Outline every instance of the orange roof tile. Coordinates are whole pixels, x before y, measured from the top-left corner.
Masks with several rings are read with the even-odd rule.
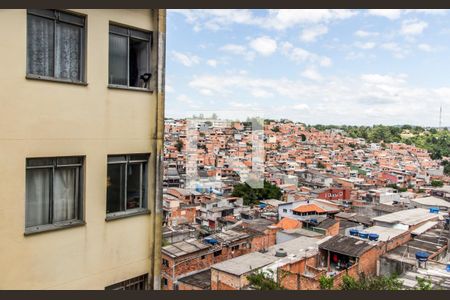
[[[325,210],[314,204],[309,204],[305,205],[301,205],[294,209],[293,210],[293,211],[301,213],[311,212],[315,212],[322,213],[326,212]]]
[[[281,219],[275,226],[284,230],[290,229],[294,229],[300,227],[301,223],[297,220],[285,217],[286,218]]]

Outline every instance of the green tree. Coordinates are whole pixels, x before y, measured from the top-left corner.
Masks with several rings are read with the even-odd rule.
[[[181,152],[182,149],[184,144],[183,143],[180,139],[178,139],[175,145],[176,148],[178,152]]]
[[[442,187],[444,185],[442,181],[438,180],[432,180],[431,185],[434,187]]]
[[[247,276],[247,279],[251,287],[255,289],[256,290],[284,290],[284,289],[278,282],[273,279],[274,275],[273,271],[270,270],[269,272],[264,272],[260,271],[255,273],[253,273]]]
[[[416,288],[418,290],[432,290],[432,284],[431,280],[426,278],[416,277],[418,284]]]
[[[322,275],[319,279],[319,282],[321,290],[332,290],[334,285],[334,278],[332,277]]]
[[[396,275],[384,276],[366,276],[363,274],[361,274],[360,277],[356,279],[348,275],[344,275],[342,282],[339,288],[342,290],[402,290],[403,288],[402,282],[400,281]]]
[[[245,205],[259,204],[259,200],[270,199],[280,199],[282,195],[281,189],[274,185],[264,180],[263,188],[257,189],[252,188],[251,186],[246,183],[240,183],[234,186],[232,196],[237,197],[242,197]]]

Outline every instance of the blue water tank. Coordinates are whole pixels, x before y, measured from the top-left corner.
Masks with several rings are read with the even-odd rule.
[[[421,262],[426,262],[428,260],[429,254],[427,252],[421,251],[417,251],[416,254],[416,259],[420,261]]]
[[[440,209],[437,207],[433,207],[429,209],[429,212],[432,213],[439,213]]]
[[[377,241],[379,239],[379,235],[377,234],[371,233],[371,235],[370,233],[368,237],[369,239],[369,240],[373,241]]]
[[[448,263],[447,264],[446,271],[449,272],[450,272],[450,262]]]
[[[267,206],[265,203],[260,203],[259,206],[262,210],[263,209]]]
[[[349,233],[350,233],[351,236],[358,236],[359,232],[359,230],[357,229],[350,229]]]
[[[313,218],[311,218],[310,221],[310,223],[317,224],[318,223],[317,219]]]
[[[359,237],[362,238],[367,239],[369,236],[369,234],[365,232],[359,232]]]
[[[218,242],[217,240],[213,238],[208,237],[204,239],[204,241],[210,244],[214,245],[218,243]]]

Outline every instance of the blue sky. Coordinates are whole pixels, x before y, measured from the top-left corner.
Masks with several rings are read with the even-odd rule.
[[[311,124],[351,124],[361,125],[384,124],[413,124],[425,126],[437,126],[439,121],[439,107],[443,105],[443,125],[450,125],[450,11],[444,10],[169,10],[167,21],[167,72],[166,117],[185,117],[200,113],[206,116],[215,113],[223,118],[244,119],[248,116],[257,116],[265,118],[286,118]]]

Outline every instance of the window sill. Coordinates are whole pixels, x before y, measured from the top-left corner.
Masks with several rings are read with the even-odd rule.
[[[84,221],[78,220],[74,220],[76,221],[70,221],[64,222],[57,224],[49,224],[31,227],[30,228],[26,228],[24,234],[25,236],[46,232],[59,230],[76,227],[83,226],[87,223]]]
[[[112,221],[114,220],[126,218],[141,215],[148,215],[151,213],[150,210],[146,209],[139,209],[137,210],[129,211],[107,214],[105,221]]]
[[[40,80],[53,82],[71,84],[85,86],[86,86],[89,84],[86,82],[70,81],[70,80],[61,79],[50,77],[35,75],[31,74],[27,74],[26,77],[26,79],[36,80]]]
[[[151,93],[153,93],[153,90],[145,88],[133,87],[129,87],[125,86],[115,85],[109,84],[108,87],[110,89],[117,89],[124,90],[137,91]]]

